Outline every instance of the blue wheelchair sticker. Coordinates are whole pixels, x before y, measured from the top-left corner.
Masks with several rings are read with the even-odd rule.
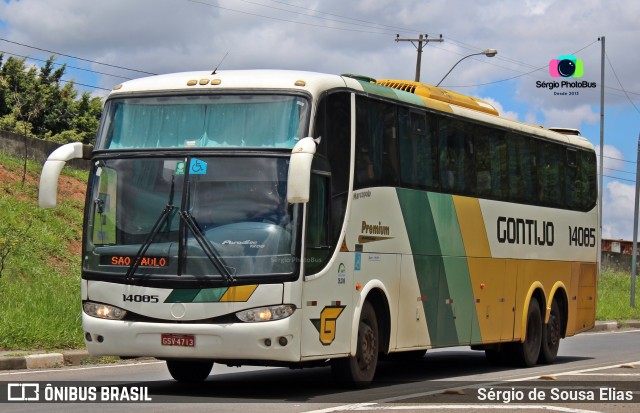
[[[361,267],[361,253],[357,252],[355,254],[354,271],[360,271]]]
[[[206,174],[207,172],[207,163],[202,160],[196,158],[192,158],[190,162],[189,173],[189,174],[193,175]]]

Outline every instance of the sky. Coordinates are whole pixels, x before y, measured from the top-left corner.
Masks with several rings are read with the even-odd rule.
[[[221,69],[297,69],[337,74],[355,73],[377,78],[414,80],[418,43],[395,39],[417,39],[420,34],[443,41],[425,43],[419,80],[436,85],[461,58],[490,48],[498,50],[496,57],[472,56],[461,61],[439,86],[486,100],[495,105],[503,116],[543,126],[577,128],[599,150],[603,123],[604,159],[603,238],[632,240],[637,155],[640,130],[640,53],[640,1],[634,0],[348,0],[101,0],[1,0],[0,5],[0,49],[6,56],[27,56],[30,64],[39,65],[52,54],[68,66],[64,79],[75,81],[78,88],[100,96],[125,79],[172,72]],[[574,77],[551,76],[561,60],[574,60]],[[602,62],[604,62],[604,116],[601,121]]]

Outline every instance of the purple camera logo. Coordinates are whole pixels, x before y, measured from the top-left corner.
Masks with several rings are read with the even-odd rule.
[[[556,59],[552,59],[549,63],[549,72],[552,77],[562,77],[567,78],[572,77],[577,78],[582,77],[584,72],[583,61],[577,58],[573,55],[561,55]]]

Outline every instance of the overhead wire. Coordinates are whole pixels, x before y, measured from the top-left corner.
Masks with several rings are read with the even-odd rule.
[[[307,22],[303,22],[281,18],[272,16],[268,16],[256,13],[234,9],[213,4],[200,0],[184,0],[189,2],[206,6],[252,16],[290,23],[314,27],[336,30],[381,35],[389,35],[389,32],[371,31],[338,27],[333,27],[317,24]]]
[[[70,65],[63,63],[52,62],[52,64],[59,66],[64,66],[71,69],[76,70],[84,71],[97,74],[119,78],[127,80],[133,79],[128,77],[98,71],[90,69],[82,68]],[[0,54],[6,54],[8,55],[35,61],[43,62],[47,63],[47,60],[22,55],[0,50]]]
[[[640,111],[629,96],[629,95],[622,85],[622,84],[610,60],[606,52],[605,53],[605,57],[620,87],[624,93],[630,103],[639,114],[640,112]]]
[[[92,60],[63,53],[50,50],[10,40],[2,38],[0,38],[0,41],[2,41],[13,44],[49,53],[74,59],[88,62],[101,65],[135,72],[152,75],[156,75],[156,73],[130,68],[102,62]]]

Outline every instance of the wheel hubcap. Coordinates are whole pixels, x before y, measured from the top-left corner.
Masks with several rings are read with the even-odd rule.
[[[377,351],[374,332],[367,324],[363,328],[363,335],[362,333],[359,355],[359,364],[362,369],[366,368],[373,362],[375,355]]]

